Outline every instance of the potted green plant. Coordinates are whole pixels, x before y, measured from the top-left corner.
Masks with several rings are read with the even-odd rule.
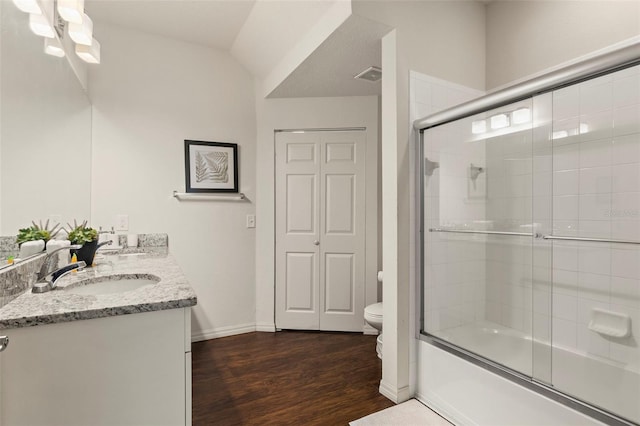
[[[74,227],[69,224],[66,225],[70,228],[67,230],[68,234],[67,238],[72,245],[81,245],[82,247],[78,249],[72,249],[72,253],[76,255],[77,261],[82,261],[86,262],[87,266],[91,266],[98,246],[98,231],[95,229],[88,226],[86,220],[79,224],[74,220]]]
[[[48,219],[44,226],[41,221],[37,224],[32,220],[32,226],[20,229],[16,238],[16,242],[20,248],[19,257],[21,258],[25,258],[43,251],[45,248],[48,241],[56,236],[59,231],[59,224],[57,224],[50,229],[49,228],[49,223]]]
[[[32,226],[25,228],[19,229],[19,231],[16,240],[16,244],[20,245],[25,242],[32,241],[43,240],[45,243],[56,236],[59,231],[59,224],[57,224],[50,229],[49,228],[49,223],[48,219],[44,226],[40,220],[39,225],[32,221]]]

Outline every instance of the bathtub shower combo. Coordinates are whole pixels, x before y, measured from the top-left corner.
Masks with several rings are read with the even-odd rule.
[[[420,131],[421,189],[422,304],[421,339],[471,361],[609,423],[639,424],[640,416],[640,68],[637,44],[417,121],[415,126]]]

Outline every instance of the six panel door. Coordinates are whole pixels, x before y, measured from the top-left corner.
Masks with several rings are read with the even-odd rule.
[[[363,331],[365,252],[365,135],[363,131],[323,131],[299,133],[277,133],[276,138],[276,327],[287,329]]]

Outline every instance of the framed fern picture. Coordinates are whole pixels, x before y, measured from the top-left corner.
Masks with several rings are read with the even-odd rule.
[[[193,193],[232,192],[238,192],[238,145],[231,143],[212,142],[185,140],[185,160],[186,182],[186,192]]]

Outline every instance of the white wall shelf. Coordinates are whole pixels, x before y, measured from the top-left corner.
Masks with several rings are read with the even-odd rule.
[[[173,197],[181,201],[241,201],[246,199],[245,194],[243,193],[219,194],[197,193],[185,193],[173,191]]]

